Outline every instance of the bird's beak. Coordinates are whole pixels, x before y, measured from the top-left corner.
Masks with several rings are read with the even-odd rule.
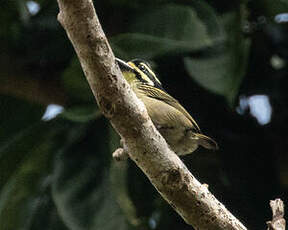
[[[134,72],[134,70],[129,64],[122,60],[118,58],[115,58],[115,59],[119,66],[121,71],[123,72],[127,71],[132,72]]]

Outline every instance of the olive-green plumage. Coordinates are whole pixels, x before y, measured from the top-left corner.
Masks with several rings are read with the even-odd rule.
[[[185,109],[180,105],[178,101],[168,94],[163,88],[160,81],[159,81],[147,62],[137,59],[127,62],[127,63],[117,58],[118,63],[123,75],[128,82],[138,98],[143,102],[152,121],[161,134],[165,139],[171,149],[179,155],[183,155],[191,153],[196,150],[199,145],[200,145],[208,149],[217,149],[218,147],[216,142],[212,139],[202,134],[199,127],[195,121]]]

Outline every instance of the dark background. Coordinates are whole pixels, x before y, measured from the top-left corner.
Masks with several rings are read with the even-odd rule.
[[[201,148],[194,154],[182,158],[194,175],[203,183],[209,184],[209,188],[221,202],[250,229],[265,229],[265,222],[271,219],[269,200],[279,197],[288,205],[288,138],[287,134],[288,102],[287,71],[288,43],[287,22],[288,2],[283,0],[228,1],[224,0],[205,1],[191,0],[172,1],[164,0],[107,0],[94,3],[104,30],[116,55],[123,59],[142,58],[149,61],[168,92],[180,101],[196,120],[204,133],[214,138],[220,145],[219,151],[211,152]],[[99,229],[103,230],[116,229],[124,230],[141,229],[191,229],[159,195],[147,179],[131,160],[119,164],[112,161],[111,154],[119,144],[118,136],[98,110],[73,49],[63,29],[56,20],[58,9],[57,2],[45,0],[33,1],[1,1],[0,16],[0,78],[0,230],[31,229],[75,230]],[[55,108],[63,111],[56,117],[51,117]]]

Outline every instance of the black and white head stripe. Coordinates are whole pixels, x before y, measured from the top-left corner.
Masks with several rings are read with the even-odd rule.
[[[139,80],[147,84],[158,88],[162,88],[162,84],[161,83],[152,70],[149,64],[146,62],[140,59],[134,59],[128,62],[128,64],[136,70],[140,75],[139,77],[143,78]]]
[[[115,59],[119,66],[122,71],[134,71],[134,69],[124,61],[118,58],[115,58]]]

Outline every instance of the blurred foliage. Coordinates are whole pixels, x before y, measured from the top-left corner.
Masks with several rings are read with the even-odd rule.
[[[182,103],[198,122],[203,131],[218,141],[220,149],[216,154],[200,149],[191,156],[183,157],[183,161],[202,183],[209,183],[209,188],[249,229],[265,229],[265,222],[271,218],[269,200],[279,196],[288,204],[288,138],[287,134],[288,102],[287,78],[288,42],[287,15],[278,15],[288,12],[288,2],[283,0],[230,1],[224,0],[191,1],[151,0],[147,1],[131,0],[95,1],[95,7],[115,54],[122,59],[143,58],[150,61],[166,89]],[[58,7],[56,1],[41,0],[29,1],[2,1],[0,12],[0,39],[1,43],[0,62],[1,69],[0,106],[0,230],[31,229],[76,230],[99,229],[103,230],[116,229],[124,230],[141,229],[191,229],[160,196],[137,166],[132,161],[117,163],[112,160],[111,154],[119,144],[119,137],[99,111],[68,38],[57,20]],[[258,123],[248,98],[258,94],[267,96],[272,109],[272,118],[265,124]],[[66,97],[58,100],[65,111],[49,121],[41,119],[48,104],[55,103],[55,97]],[[36,88],[40,88],[38,94],[32,95]],[[260,114],[265,112],[263,106]]]

